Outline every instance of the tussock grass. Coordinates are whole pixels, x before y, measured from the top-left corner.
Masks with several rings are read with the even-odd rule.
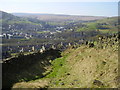
[[[52,68],[50,73],[42,79],[38,79],[38,81],[32,81],[25,83],[24,82],[15,84],[13,87],[28,87],[30,86],[31,88],[40,87],[45,87],[47,86],[49,88],[117,88],[118,86],[118,82],[117,82],[119,77],[118,76],[118,51],[115,51],[111,48],[102,49],[94,48],[89,48],[88,46],[84,46],[84,45],[76,49],[72,48],[69,48],[63,52],[61,53],[62,57],[56,59],[51,62],[52,66],[50,67]],[[40,80],[42,83],[37,82]]]
[[[54,80],[53,78],[50,84],[50,87],[55,88],[60,87],[64,88],[67,87],[71,88],[75,87],[82,88],[107,88],[105,87],[112,88],[116,88],[117,86],[115,79],[117,77],[118,71],[117,73],[118,67],[117,69],[118,63],[118,53],[117,51],[113,51],[111,48],[103,49],[89,48],[85,46],[81,46],[75,50],[71,49],[70,50],[66,50],[63,54],[63,58],[59,59],[54,61],[53,66],[54,68],[52,73],[50,75],[54,73],[55,73]],[[60,60],[64,61],[63,66],[59,67],[57,67],[59,64],[57,63],[61,62]],[[101,81],[97,84],[92,83],[96,80]],[[103,85],[99,84],[102,83]]]

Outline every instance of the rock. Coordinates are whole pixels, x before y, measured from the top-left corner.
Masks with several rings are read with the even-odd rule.
[[[99,86],[104,86],[104,85],[101,81],[97,80],[94,80],[93,84]]]
[[[87,56],[90,58],[91,58],[91,56]]]
[[[102,76],[104,73],[103,72],[99,75]]]
[[[61,81],[61,79],[58,80]]]
[[[114,70],[114,73],[117,73],[118,71],[118,69],[116,67]]]
[[[72,85],[74,85],[74,83],[69,84]]]
[[[89,72],[92,73],[92,71]]]
[[[88,41],[87,42],[86,40],[85,45],[88,45]]]
[[[70,75],[70,73],[67,73],[67,75]]]
[[[60,66],[63,66],[63,64],[60,64]]]
[[[62,85],[66,85],[62,82],[58,84]]]
[[[102,61],[102,64],[105,65],[107,63],[104,61]]]
[[[56,82],[53,82],[54,85],[56,85]]]
[[[93,43],[89,43],[89,48],[92,47],[94,47],[94,44]]]
[[[74,81],[79,81],[75,79]]]

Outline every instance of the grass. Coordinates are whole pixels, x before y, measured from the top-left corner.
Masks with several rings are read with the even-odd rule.
[[[118,58],[117,56],[117,52],[114,52],[110,49],[105,49],[107,50],[101,49],[96,50],[95,48],[88,48],[83,46],[77,49],[73,51],[75,52],[70,52],[68,56],[64,58],[55,60],[53,66],[54,67],[53,72],[50,73],[50,77],[48,78],[53,78],[50,84],[50,87],[55,88],[59,87],[63,88],[68,87],[73,88],[71,87],[88,88],[99,88],[99,87],[103,88],[110,87],[116,87],[114,80],[114,79],[117,75],[118,74],[113,72],[116,67],[117,69],[117,63]],[[96,79],[100,80],[100,82],[104,83],[104,86],[97,86],[93,84],[93,81]],[[62,63],[64,63],[62,67],[59,66],[59,64],[61,64],[60,60],[61,60],[65,61]],[[112,56],[111,57],[111,52],[114,55]],[[64,83],[64,85],[61,85],[61,83]],[[99,76],[102,75],[103,72],[103,76]],[[106,61],[103,60],[106,59]]]
[[[113,49],[109,47],[105,49],[91,48],[86,47],[88,46],[81,46],[80,48],[74,49],[70,48],[61,53],[62,57],[56,59],[51,62],[52,66],[51,65],[52,71],[48,74],[44,77],[44,78],[29,82],[16,84],[12,87],[16,87],[20,85],[18,84],[28,87],[29,85],[33,85],[30,87],[36,87],[37,84],[38,86],[41,84],[42,84],[37,82],[43,80],[43,84],[44,84],[44,81],[47,81],[47,86],[51,88],[116,88],[117,86],[115,79],[116,78],[118,73],[117,74],[118,67],[117,69],[118,63],[118,51],[114,51]],[[96,80],[98,80],[98,82],[96,84],[92,83]],[[103,83],[103,85],[100,84]],[[46,86],[45,84],[44,86]]]
[[[97,22],[84,23],[86,25],[83,27],[81,27],[77,29],[77,32],[84,31],[90,31],[93,30],[91,31],[95,30],[95,31],[99,29],[100,32],[105,33],[114,33],[118,32],[118,26],[117,24],[118,24],[118,18],[116,17],[112,17],[114,18],[108,18],[96,21]],[[117,26],[116,27],[115,24],[117,25]],[[97,25],[100,24],[102,25]]]
[[[53,67],[51,68],[53,68],[52,72],[48,75],[45,77],[52,78],[57,77],[61,77],[67,70],[68,69],[64,66],[63,68],[63,65],[65,65],[65,61],[66,57],[61,57],[63,58],[59,58],[53,61],[52,63]]]
[[[49,79],[37,79],[39,80],[35,80],[28,82],[23,82],[14,84],[13,88],[27,88],[25,87],[30,88],[43,88],[47,87]]]

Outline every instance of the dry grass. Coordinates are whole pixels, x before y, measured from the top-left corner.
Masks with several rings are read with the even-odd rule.
[[[74,88],[72,87],[87,88],[96,88],[101,87],[116,88],[117,86],[115,79],[117,76],[118,72],[118,52],[113,50],[109,48],[107,49],[103,49],[89,48],[85,46],[83,46],[79,48],[73,51],[74,50],[69,50],[72,51],[69,56],[66,58],[67,62],[66,65],[69,70],[70,75],[66,76],[67,75],[63,75],[62,79],[63,80],[59,82],[64,82],[64,85],[51,85],[51,87],[67,87]],[[94,80],[98,80],[105,85],[102,86],[100,85],[95,85],[93,84]],[[59,81],[56,77],[53,82],[55,81]],[[69,52],[68,49],[67,52]]]
[[[38,80],[27,82],[22,82],[14,84],[12,88],[44,88],[48,86],[49,80],[50,79],[41,79],[43,80],[40,79]]]
[[[54,61],[53,66],[55,65],[54,69],[52,73],[50,73],[50,78],[48,74],[49,79],[44,78],[43,80],[37,81],[27,82],[18,83],[13,86],[13,88],[19,87],[21,88],[28,87],[32,88],[39,87],[39,88],[43,87],[48,86],[51,88],[117,88],[118,86],[118,81],[117,83],[119,77],[117,76],[118,74],[118,51],[114,51],[112,48],[100,49],[93,48],[89,48],[86,46],[82,46],[76,49],[68,49],[62,53],[63,57]],[[60,63],[64,64],[61,67],[60,65],[59,67]],[[66,60],[64,61],[59,61],[61,60]],[[54,77],[51,76],[54,75]],[[66,58],[63,58],[64,57]]]

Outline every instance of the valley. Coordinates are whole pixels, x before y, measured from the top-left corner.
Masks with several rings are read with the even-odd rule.
[[[117,20],[119,19],[116,17],[110,17],[112,18],[106,17],[101,17],[87,16],[83,16],[57,15],[36,15],[23,14],[20,17],[19,14],[14,14],[14,15],[1,11],[2,15],[2,17],[0,20],[2,24],[2,32],[0,36],[0,38],[2,38],[3,49],[3,53],[19,53],[22,49],[22,52],[33,52],[32,47],[34,47],[34,51],[39,51],[42,47],[43,46],[48,49],[52,47],[63,50],[69,46],[69,44],[73,45],[82,44],[86,42],[86,41],[90,41],[90,42],[94,41],[96,36],[99,35],[110,35],[118,32],[118,28],[119,26]],[[39,19],[36,17],[42,17],[40,18],[46,17],[46,19],[44,20]],[[13,16],[15,15],[19,15],[17,16]]]
[[[119,28],[118,17],[112,17],[90,16],[64,15],[44,14],[17,13],[9,13],[1,11],[2,17],[0,17],[0,24],[1,24],[0,28],[2,28],[2,33],[0,34],[2,50],[2,56],[0,59],[2,59],[3,83],[3,88],[9,87],[10,88],[115,88],[119,87],[119,81],[120,77],[118,75],[118,54],[119,38],[120,38],[118,30]]]

